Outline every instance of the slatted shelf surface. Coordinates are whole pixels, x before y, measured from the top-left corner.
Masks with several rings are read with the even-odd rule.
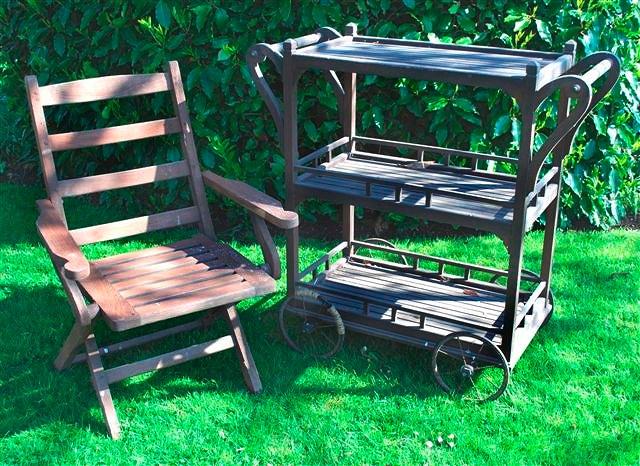
[[[360,160],[352,158],[347,158],[324,166],[326,174],[306,173],[298,178],[297,184],[301,186],[343,194],[349,197],[357,196],[395,203],[395,190],[393,186],[375,184],[391,181],[403,186],[399,204],[409,207],[425,209],[426,199],[425,189],[433,190],[429,208],[466,216],[476,217],[499,222],[511,222],[513,217],[513,208],[487,203],[481,200],[457,198],[450,196],[459,193],[463,195],[468,194],[506,203],[513,202],[515,191],[515,183],[513,182],[457,172],[424,168],[414,168],[368,160]],[[342,177],[341,174],[365,176],[366,182]],[[366,181],[370,182],[370,195],[367,195]]]
[[[528,76],[527,67],[532,64],[538,68],[528,69],[539,87],[567,71],[571,65],[571,55],[524,50],[455,45],[362,36],[347,37],[333,39],[308,46],[303,46],[294,51],[293,56],[299,66],[395,77],[404,77],[416,79],[430,79],[476,86],[484,86],[515,90]]]
[[[346,321],[349,313],[359,316],[432,334],[444,336],[452,332],[464,330],[487,336],[497,344],[501,343],[501,337],[498,333],[503,325],[505,301],[504,294],[469,287],[461,284],[399,271],[371,264],[364,264],[350,261],[343,263],[316,278],[311,284],[323,297],[336,306]],[[422,316],[426,316],[423,328],[421,324]]]
[[[323,42],[313,46],[306,47],[296,52],[297,55],[303,55],[326,59],[366,61],[389,67],[404,67],[408,64],[418,67],[439,70],[453,70],[461,72],[472,72],[511,77],[522,77],[526,75],[526,65],[535,61],[541,68],[555,61],[555,57],[525,56],[519,54],[515,49],[512,54],[502,53],[490,53],[466,49],[447,49],[412,46],[409,42],[402,45],[377,41],[364,41],[361,37],[354,40],[335,40]]]

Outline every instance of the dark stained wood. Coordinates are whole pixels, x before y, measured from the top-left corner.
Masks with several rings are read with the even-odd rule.
[[[263,219],[252,213],[250,216],[256,238],[261,248],[268,272],[275,280],[281,277],[281,265],[279,255],[274,241],[268,230],[268,227]]]
[[[85,79],[40,87],[41,102],[43,106],[89,102],[108,99],[135,96],[172,90],[172,82],[164,72],[151,74],[110,76]]]
[[[71,235],[77,244],[81,245],[126,237],[148,232],[196,223],[200,220],[200,210],[196,207],[189,207],[170,211],[103,224],[70,230]]]
[[[180,70],[177,61],[172,61],[167,63],[166,68],[166,73],[170,79],[174,90],[171,94],[174,110],[180,123],[182,131],[180,142],[183,155],[188,164],[191,176],[189,178],[192,198],[199,211],[201,232],[210,238],[215,239],[215,234],[209,210],[204,187],[191,124],[188,109],[181,78]]]
[[[240,361],[241,369],[245,382],[250,392],[257,393],[262,390],[262,385],[252,354],[250,349],[235,306],[230,306],[223,312],[231,331],[231,334],[239,361]]]
[[[82,131],[53,134],[49,135],[50,146],[52,151],[56,151],[69,150],[96,146],[161,136],[180,132],[179,121],[175,118],[170,118],[125,125]]]
[[[205,342],[150,358],[105,370],[104,374],[109,384],[114,383],[132,376],[151,371],[158,370],[217,353],[234,347],[234,342],[230,334],[214,340]]]
[[[574,66],[576,42],[568,42],[561,53],[554,53],[362,36],[357,36],[355,24],[348,25],[345,37],[335,34],[324,37],[317,34],[276,44],[255,45],[273,60],[283,80],[283,105],[273,112],[273,95],[261,73],[253,76],[260,90],[277,121],[285,161],[286,205],[290,210],[309,197],[342,204],[343,242],[316,260],[296,278],[297,270],[287,276],[289,303],[302,299],[294,294],[297,288],[311,288],[337,307],[348,329],[426,348],[433,348],[438,340],[454,331],[471,331],[496,343],[512,368],[551,309],[549,298],[553,242],[557,220],[563,158],[569,151],[573,137],[588,112],[608,93],[619,75],[619,61],[611,54],[599,51]],[[358,73],[501,89],[516,99],[522,116],[518,158],[459,149],[365,137],[355,134],[355,78]],[[353,205],[495,233],[501,238],[509,252],[509,268],[505,271],[368,244],[354,240]],[[310,69],[342,76],[343,97],[339,110],[345,137],[324,145],[299,159],[297,86],[300,76]],[[549,220],[546,224],[541,277],[522,269],[523,236],[544,213]],[[533,149],[537,108],[557,90],[561,93],[557,126],[536,154]],[[368,248],[397,256],[412,263],[394,263],[359,255],[358,248]],[[510,164],[517,174],[497,173],[479,168],[482,161]],[[287,261],[297,267],[297,250],[287,247]],[[521,288],[522,280],[538,284],[533,292]],[[599,89],[592,98],[592,83],[603,79]],[[460,158],[468,160],[465,167],[457,166]],[[494,281],[506,277],[506,286]],[[447,267],[459,269],[452,276]],[[552,164],[546,159],[553,152]]]
[[[74,280],[79,280],[87,277],[90,271],[89,267],[89,263],[85,258],[83,254],[50,200],[38,200],[37,204],[40,211],[40,215],[36,223],[37,229],[45,244],[50,254],[54,255],[63,262],[64,273],[67,278]]]
[[[227,179],[208,171],[204,171],[203,176],[205,184],[219,193],[235,201],[247,209],[254,214],[266,220],[279,228],[288,229],[297,227],[299,222],[297,214],[293,212],[284,210],[280,202],[247,184],[240,181]]]
[[[53,365],[61,371],[76,362],[87,362],[109,434],[114,438],[120,437],[120,428],[108,384],[133,375],[170,366],[235,347],[248,389],[253,392],[261,390],[260,380],[236,312],[232,305],[244,299],[275,292],[275,280],[266,272],[229,247],[216,242],[178,66],[176,62],[169,62],[166,73],[105,77],[39,87],[35,76],[26,77],[25,81],[34,130],[49,199],[38,201],[40,212],[37,227],[66,293],[76,321]],[[65,220],[62,197],[84,195],[178,178],[187,176],[194,206],[104,224],[69,230]],[[58,180],[53,157],[53,151],[76,149],[166,135],[179,132],[184,160],[123,171],[63,180]],[[92,130],[49,135],[42,106],[95,101],[165,91],[171,92],[176,117]],[[148,359],[105,370],[101,357],[180,332],[207,326],[211,320],[224,316],[230,327],[230,334],[216,340],[177,350]],[[298,218],[295,213],[285,212],[278,202],[252,189],[234,190],[238,185],[218,177],[215,184],[232,188],[226,195],[248,207],[255,220],[257,236],[272,274],[280,275],[279,257],[263,218],[297,233]],[[87,261],[78,245],[121,238],[151,231],[197,223],[201,235],[172,244],[105,258],[92,262]],[[99,348],[92,330],[95,321],[102,318],[112,330],[122,331],[201,311],[207,311],[206,317],[170,328],[139,335],[131,339]],[[77,355],[82,344],[87,351]]]
[[[108,381],[106,377],[104,368],[94,334],[90,334],[85,341],[85,345],[87,357],[87,362],[90,372],[92,381],[105,422],[110,436],[114,439],[120,439],[120,424],[118,420],[110,390]]]
[[[58,184],[58,191],[62,197],[77,196],[114,189],[118,189],[172,179],[186,176],[189,174],[188,167],[184,160],[159,165],[106,174],[89,176],[75,179],[60,180]]]
[[[130,308],[127,313],[103,311],[107,323],[115,330],[120,331],[201,310],[239,301],[246,298],[268,293],[275,291],[275,281],[267,273],[252,265],[249,261],[226,245],[213,242],[202,236],[197,236],[194,241],[176,243],[175,248],[170,245],[155,250],[155,255],[143,250],[139,256],[130,253],[98,261],[92,265],[121,301],[125,301]]]

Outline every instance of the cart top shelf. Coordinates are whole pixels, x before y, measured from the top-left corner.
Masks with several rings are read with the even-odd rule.
[[[417,79],[434,80],[477,86],[500,88],[516,92],[527,78],[531,79],[537,88],[565,73],[571,66],[572,54],[564,54],[490,47],[470,46],[364,36],[344,36],[307,46],[298,47],[291,53],[295,63],[304,68],[316,68],[393,77],[405,77]]]

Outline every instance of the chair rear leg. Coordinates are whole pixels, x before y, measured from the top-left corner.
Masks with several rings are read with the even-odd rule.
[[[84,345],[87,338],[91,332],[91,326],[82,325],[76,322],[72,328],[57,356],[54,362],[54,366],[57,370],[61,371],[68,368],[72,365],[74,357],[80,348]]]
[[[96,343],[94,334],[90,334],[86,339],[85,344],[87,355],[87,361],[91,374],[92,381],[105,421],[110,436],[114,439],[120,438],[120,426],[115,409],[106,377],[104,373],[104,369],[97,344]]]
[[[230,306],[223,312],[231,330],[231,334],[244,378],[246,384],[250,392],[255,393],[262,391],[262,386],[256,365],[253,358],[235,306]]]

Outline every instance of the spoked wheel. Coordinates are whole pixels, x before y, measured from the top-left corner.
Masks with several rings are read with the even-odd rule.
[[[334,306],[313,291],[304,288],[296,290],[296,296],[288,298],[281,306],[279,312],[279,327],[286,342],[291,348],[307,356],[322,358],[329,358],[340,350],[344,341],[345,328],[339,313]]]
[[[391,242],[385,239],[381,238],[373,237],[375,238],[368,238],[363,241],[366,242],[386,246],[393,249],[397,249],[397,247]],[[401,258],[404,265],[408,265],[409,264],[405,256],[403,255],[398,256]],[[361,248],[355,248],[354,253],[355,253]]]
[[[438,385],[446,392],[452,395],[460,396],[464,399],[477,402],[484,402],[494,400],[501,396],[509,383],[510,373],[507,361],[500,349],[487,338],[468,332],[463,331],[449,334],[439,342],[434,350],[432,360],[432,369]]]
[[[553,294],[551,290],[549,290],[549,303],[551,307],[551,311],[547,315],[541,325],[544,326],[548,323],[552,316],[555,309],[554,298]],[[495,274],[489,281],[492,283],[498,283],[501,278],[507,279],[502,275]],[[531,275],[539,278],[539,275],[529,270],[524,269],[523,271]]]

